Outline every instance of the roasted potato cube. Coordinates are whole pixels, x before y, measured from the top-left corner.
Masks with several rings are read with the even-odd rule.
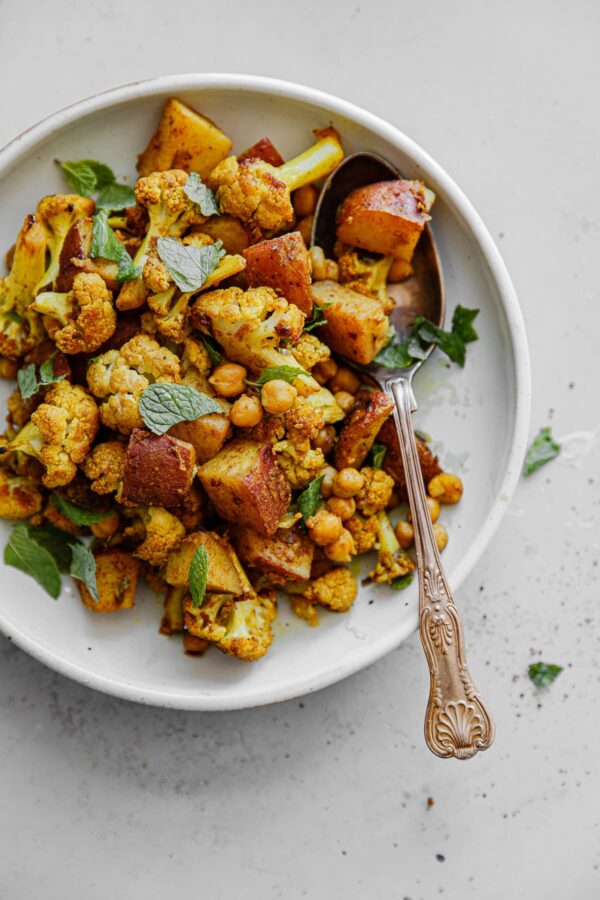
[[[189,656],[202,656],[209,647],[209,641],[192,634],[187,630],[183,632],[182,639],[184,653]]]
[[[121,286],[116,280],[119,268],[118,263],[109,260],[98,258],[90,259],[93,227],[93,221],[91,217],[85,217],[74,222],[66,235],[59,257],[59,270],[56,280],[55,290],[59,292],[67,292],[72,290],[75,276],[81,272],[96,273],[102,277],[110,291],[117,292]]]
[[[122,496],[125,501],[135,505],[174,508],[179,506],[191,488],[195,473],[196,455],[194,448],[191,444],[166,434],[158,436],[146,431],[135,429],[131,435],[127,451]]]
[[[95,552],[96,570],[96,577],[99,599],[97,604],[83,583],[75,579],[83,604],[94,613],[110,613],[132,608],[134,604],[138,578],[140,570],[140,562],[127,553],[117,550],[104,550]]]
[[[184,620],[183,603],[187,588],[181,587],[170,586],[167,591],[164,601],[164,611],[159,630],[159,633],[168,636],[183,632],[184,628]]]
[[[341,205],[337,220],[337,239],[349,245],[385,255],[391,255],[409,263],[412,258],[416,244],[425,225],[430,218],[428,214],[435,198],[434,194],[424,186],[422,182],[398,179],[371,184],[352,191]]]
[[[269,536],[275,533],[279,522],[288,509],[291,497],[291,489],[288,481],[276,462],[270,446],[242,439],[230,442],[214,457],[200,467],[198,474],[204,488],[220,516],[229,521],[251,527],[261,534]]]
[[[232,540],[242,562],[252,568],[258,569],[278,583],[290,581],[306,581],[310,578],[315,546],[308,536],[295,528],[287,529],[278,529],[272,537],[266,537],[247,527],[236,526],[231,533]]]
[[[202,464],[217,454],[231,433],[231,424],[229,418],[223,414],[214,413],[204,416],[192,421],[179,423],[171,428],[169,433],[178,439],[194,446],[198,463]]]
[[[170,553],[167,562],[165,573],[165,579],[171,586],[187,588],[189,583],[189,569],[193,558],[199,546],[205,546],[208,557],[207,591],[222,592],[238,596],[243,592],[244,588],[237,569],[234,550],[226,539],[214,533],[202,531],[194,533],[185,538],[179,547]]]
[[[238,156],[238,161],[242,161],[246,159],[257,158],[275,167],[281,166],[285,161],[268,137],[264,137],[258,141]]]
[[[389,339],[389,322],[380,302],[350,289],[332,280],[323,280],[313,284],[311,289],[313,300],[317,306],[327,303],[332,304],[323,311],[327,324],[319,329],[319,337],[335,351],[361,364],[369,364]]]
[[[169,98],[166,103],[158,126],[145,150],[139,155],[137,168],[140,175],[145,176],[154,171],[162,171],[172,169],[182,169],[189,172],[195,171],[204,179],[208,176],[215,166],[229,155],[232,145],[228,137],[210,120],[192,109],[176,98]]]
[[[334,460],[335,466],[338,470],[348,467],[358,468],[362,465],[377,436],[380,429],[392,411],[394,406],[392,398],[382,391],[359,392],[357,401],[342,429],[335,447]]]
[[[309,317],[312,313],[311,279],[308,253],[300,232],[296,231],[251,246],[243,252],[246,263],[246,276],[250,287],[263,285],[274,288],[290,302],[295,304]]]
[[[382,467],[394,480],[396,484],[396,490],[401,500],[408,501],[408,495],[406,487],[406,481],[398,437],[395,425],[392,419],[388,419],[381,428],[378,435],[378,441],[384,444],[387,448]],[[426,486],[435,475],[440,474],[442,470],[436,457],[425,442],[417,438],[416,443],[423,476]]]
[[[209,219],[197,230],[203,234],[208,234],[214,241],[221,240],[226,253],[233,255],[240,255],[251,244],[251,235],[249,231],[240,220],[226,214],[218,216],[214,216]]]

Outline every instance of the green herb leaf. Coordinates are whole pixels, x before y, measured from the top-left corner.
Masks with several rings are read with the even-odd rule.
[[[136,198],[133,190],[130,186],[114,182],[105,186],[99,193],[96,203],[98,209],[105,208],[112,211],[119,211],[136,204]]]
[[[115,181],[115,176],[112,170],[106,165],[95,160],[64,161],[60,165],[67,181],[74,193],[90,196],[97,190],[99,190]]]
[[[528,671],[529,677],[538,688],[546,687],[552,683],[559,674],[563,671],[563,667],[553,664],[549,664],[540,662],[529,665]]]
[[[398,591],[406,589],[412,582],[415,574],[411,572],[404,576],[399,576],[395,578],[389,583],[389,587],[393,589]]]
[[[333,302],[325,302],[321,304],[313,306],[313,313],[311,319],[304,324],[303,331],[306,332],[310,332],[317,328],[326,324],[327,320],[323,311],[333,305]]]
[[[195,172],[191,172],[183,187],[183,190],[187,197],[199,206],[201,214],[208,217],[221,214],[216,200],[215,194],[201,181],[200,176]]]
[[[74,543],[71,548],[72,552],[70,571],[71,576],[83,582],[96,604],[99,600],[96,578],[96,562],[93,553],[88,547],[81,543]]]
[[[51,356],[40,365],[39,374],[41,387],[59,382],[65,379],[66,375],[64,373],[57,376],[54,375],[54,361],[57,350]]]
[[[201,335],[203,342],[208,354],[209,358],[214,365],[217,365],[221,362],[222,356],[221,350],[217,342],[212,337],[205,335]]]
[[[403,340],[395,343],[391,343],[378,352],[374,360],[375,363],[389,368],[405,368],[409,367],[413,364],[414,360],[408,351],[408,340]]]
[[[217,401],[189,386],[165,383],[154,383],[144,390],[139,401],[139,410],[143,420],[149,430],[158,435],[164,434],[172,426],[182,421],[190,421],[209,414],[222,412],[222,407]]]
[[[32,539],[27,526],[23,525],[18,525],[13,527],[9,540],[4,549],[4,563],[16,568],[32,577],[56,600],[61,590],[61,581],[59,569],[53,557],[43,546]]]
[[[192,607],[197,608],[202,605],[205,595],[207,583],[208,569],[208,554],[204,546],[200,545],[197,549],[192,559],[189,572],[189,582],[190,592],[192,596]]]
[[[127,281],[137,278],[141,273],[141,269],[134,265],[133,261],[125,248],[118,240],[108,223],[110,210],[105,208],[98,211],[93,220],[93,228],[90,254],[91,258],[103,258],[119,263],[119,268],[116,280],[120,282]]]
[[[305,376],[309,373],[302,369],[297,367],[283,365],[283,366],[268,367],[262,371],[256,381],[248,381],[248,384],[255,386],[260,387],[272,380],[283,380],[291,384],[299,376]]]
[[[22,324],[22,316],[14,309],[8,309],[1,312],[4,318],[11,322],[15,324]]]
[[[226,254],[219,240],[215,244],[198,247],[185,245],[175,238],[159,238],[157,242],[158,255],[167,268],[177,286],[182,292],[187,293],[194,291],[201,287],[209,276],[216,268],[220,260]]]
[[[376,469],[381,469],[387,450],[386,446],[375,442],[372,446],[370,453],[372,467]]]
[[[47,551],[52,557],[56,563],[60,572],[65,573],[69,572],[72,555],[72,545],[79,542],[78,538],[48,523],[40,526],[27,526],[29,535],[32,540]]]
[[[323,504],[323,498],[321,492],[321,488],[324,477],[323,475],[315,478],[297,498],[296,505],[302,516],[302,520],[306,525],[306,520],[312,516]]]
[[[84,508],[76,505],[58,494],[54,494],[52,498],[53,504],[59,512],[66,516],[70,521],[79,526],[87,526],[101,521],[111,515],[111,511],[101,512]]]
[[[458,305],[454,312],[452,322],[452,332],[459,335],[465,344],[471,342],[478,340],[478,335],[472,325],[472,323],[479,314],[479,309],[469,309]]]
[[[417,336],[422,343],[436,343],[444,353],[454,362],[463,368],[465,361],[465,356],[466,352],[464,342],[461,336],[457,333],[445,331],[421,316],[417,316],[414,320],[413,325],[413,336]]]
[[[465,344],[479,339],[472,323],[480,312],[458,305],[454,312],[451,331],[445,331],[420,315],[414,318],[411,337],[404,340],[396,340],[393,334],[389,343],[376,355],[374,362],[390,368],[406,368],[412,365],[415,360],[425,359],[428,351],[427,344],[435,343],[451,360],[464,367],[466,352]]]
[[[17,374],[17,380],[20,392],[23,399],[27,399],[33,396],[37,393],[39,386],[36,374],[36,368],[34,364],[30,364],[24,368],[19,370]]]
[[[540,429],[538,434],[529,448],[526,455],[524,467],[524,474],[528,476],[541,467],[559,455],[561,449],[560,445],[552,437],[551,430],[548,426]]]

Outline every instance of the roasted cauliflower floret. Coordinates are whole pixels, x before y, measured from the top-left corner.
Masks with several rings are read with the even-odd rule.
[[[43,500],[41,492],[33,480],[25,476],[16,475],[3,467],[0,470],[0,518],[12,520],[20,520],[39,513],[42,507]]]
[[[323,361],[331,357],[331,353],[330,348],[322,342],[312,333],[303,332],[298,340],[294,345],[293,352],[295,358],[301,367],[307,370],[311,370],[314,366]]]
[[[49,488],[65,485],[72,481],[77,472],[77,465],[83,462],[95,438],[99,425],[98,409],[93,399],[84,388],[62,381],[50,386],[47,390],[43,402],[33,413],[29,422],[24,426],[7,446],[9,451],[18,451],[35,457],[46,469],[42,482]]]
[[[271,624],[276,614],[276,600],[273,592],[246,595],[245,599],[235,601],[230,595],[216,594],[207,594],[202,605],[194,610],[191,604],[191,597],[185,601],[185,623],[190,633],[208,640],[223,652],[246,661],[253,661],[265,655],[273,640]]]
[[[355,499],[357,507],[364,516],[370,516],[387,507],[391,499],[394,487],[394,480],[383,470],[364,466],[360,471],[364,479],[363,486]]]
[[[10,273],[0,281],[0,354],[11,359],[16,359],[24,355],[44,339],[45,335],[41,320],[38,314],[29,309],[32,299],[45,270],[47,241],[44,226],[33,216],[27,216],[17,238]]]
[[[398,578],[402,578],[414,571],[416,563],[401,548],[386,512],[381,510],[377,513],[378,531],[378,559],[375,567],[368,577],[375,583],[390,583]]]
[[[272,446],[278,464],[285,474],[293,488],[303,488],[317,476],[325,464],[325,458],[322,450],[311,446],[311,441],[317,436],[325,421],[323,410],[310,404],[310,399],[298,397],[289,411],[284,414],[286,437]]]
[[[36,211],[36,217],[42,224],[45,230],[47,243],[50,254],[49,264],[41,276],[36,287],[35,293],[47,286],[52,287],[59,273],[60,255],[65,239],[73,224],[78,220],[92,215],[95,210],[95,203],[92,199],[75,194],[55,194],[42,198],[38,204]]]
[[[61,326],[51,329],[52,338],[60,350],[65,354],[88,353],[96,350],[113,335],[117,324],[116,314],[112,301],[112,296],[103,279],[97,274],[81,273],[75,276],[72,290],[67,293],[43,292],[36,297],[31,308],[41,314],[49,317],[52,323]]]
[[[103,425],[128,435],[134,428],[144,428],[138,407],[139,398],[148,385],[155,382],[179,383],[180,360],[176,355],[145,334],[134,336],[118,350],[109,350],[92,362],[87,371],[88,384],[93,394],[101,400],[100,413]]]
[[[389,256],[373,259],[362,257],[354,248],[344,247],[342,252],[337,258],[339,273],[339,282],[359,293],[380,300],[387,314],[395,307],[387,292],[387,278],[393,262],[393,257]]]
[[[142,542],[137,548],[134,555],[156,567],[160,567],[164,565],[170,552],[178,548],[186,535],[186,529],[176,516],[162,508],[150,506],[146,509],[141,508],[136,511],[144,530],[144,537]],[[123,535],[127,537],[127,528]]]
[[[339,567],[331,570],[322,576],[312,581],[303,593],[304,598],[310,603],[317,603],[335,612],[345,612],[349,610],[357,595],[357,583],[355,578],[347,567]]]
[[[344,526],[351,534],[354,540],[357,556],[366,553],[373,549],[378,537],[378,521],[376,515],[372,515],[367,518],[363,518],[357,514],[344,521]]]
[[[93,448],[83,462],[82,467],[85,475],[91,482],[91,489],[101,495],[117,493],[117,500],[121,489],[124,474],[127,448],[121,441],[107,441],[98,444]]]

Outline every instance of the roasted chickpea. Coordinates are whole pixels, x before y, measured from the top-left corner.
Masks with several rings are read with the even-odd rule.
[[[352,517],[356,510],[356,504],[353,498],[342,498],[334,496],[327,501],[326,506],[332,513],[338,516],[343,522]]]
[[[335,376],[338,370],[338,365],[333,359],[329,358],[317,363],[312,370],[312,375],[320,384],[324,384]]]
[[[332,393],[339,391],[344,391],[353,394],[357,392],[361,384],[360,380],[356,374],[352,369],[345,367],[338,367],[337,371],[334,376],[329,379],[328,387]]]
[[[433,477],[428,484],[428,493],[440,503],[445,504],[456,504],[460,499],[463,492],[463,485],[461,480],[458,476],[448,472],[444,472]]]
[[[356,468],[350,467],[339,470],[335,477],[333,485],[333,492],[336,497],[344,498],[348,498],[356,496],[362,488],[364,483],[364,477]]]
[[[300,218],[308,216],[314,213],[317,204],[319,193],[314,186],[309,184],[297,189],[293,194],[292,198],[293,208],[296,215]]]
[[[443,524],[439,523],[435,523],[433,526],[434,533],[437,547],[440,552],[444,549],[447,544],[448,540],[448,534],[447,530]]]
[[[297,396],[297,391],[295,387],[283,380],[275,379],[268,382],[262,387],[261,396],[261,402],[265,411],[271,414],[276,414],[285,412],[292,407]]]
[[[311,539],[317,544],[321,546],[325,546],[332,543],[337,540],[344,530],[341,519],[322,506],[313,516],[307,519],[306,523]]]
[[[228,398],[239,396],[245,390],[246,386],[245,382],[247,371],[245,367],[234,363],[223,363],[215,368],[208,380],[218,394]]]
[[[308,252],[311,266],[312,280],[317,281],[325,280],[326,278],[325,254],[321,247],[315,245],[310,248]]]
[[[431,522],[434,523],[438,520],[440,513],[440,505],[438,501],[434,497],[428,496],[426,498],[428,510],[430,515]],[[407,515],[408,522],[412,522],[412,514],[409,512]]]
[[[348,414],[353,407],[355,403],[355,399],[354,395],[345,391],[339,391],[334,394],[334,398],[344,413]]]
[[[331,425],[326,425],[321,429],[312,443],[315,448],[321,449],[326,457],[330,452],[334,446],[336,435],[335,428]]]
[[[411,548],[414,542],[414,530],[412,524],[409,522],[404,520],[400,520],[395,527],[395,533],[402,549],[407,550]]]
[[[3,357],[0,357],[0,377],[7,379],[16,379],[19,366],[17,361]]]
[[[350,562],[353,555],[356,551],[354,540],[350,532],[344,528],[338,538],[333,542],[324,547],[324,553],[332,562],[346,563]]]
[[[327,466],[321,470],[320,475],[324,475],[321,487],[321,494],[326,499],[332,496],[333,490],[333,485],[337,470],[331,466]]]
[[[326,279],[337,281],[339,280],[339,270],[338,263],[334,260],[326,258],[324,266],[325,276]]]
[[[98,522],[91,524],[90,528],[95,537],[102,540],[111,537],[118,530],[120,522],[120,515],[116,511],[109,514],[103,519]]]
[[[235,426],[243,428],[250,428],[255,426],[263,419],[263,409],[260,400],[255,396],[242,395],[233,404],[230,411],[230,417],[231,421]]]

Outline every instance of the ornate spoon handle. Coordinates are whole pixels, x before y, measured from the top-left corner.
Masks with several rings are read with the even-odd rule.
[[[494,738],[494,724],[490,713],[474,685],[467,668],[461,620],[442,567],[426,502],[426,495],[412,423],[412,411],[415,405],[410,383],[406,378],[385,384],[385,388],[395,401],[394,417],[397,426],[413,522],[419,578],[420,608],[420,635],[430,671],[430,691],[425,720],[425,739],[431,751],[441,757],[469,758],[490,746]]]

